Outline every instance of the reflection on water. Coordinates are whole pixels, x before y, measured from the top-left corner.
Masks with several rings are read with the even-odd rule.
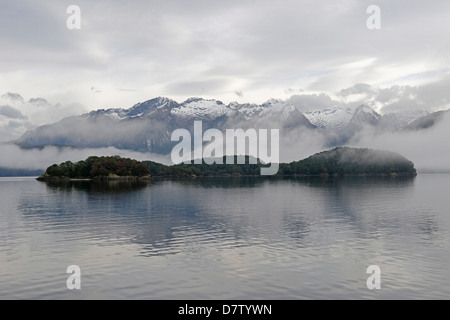
[[[23,297],[70,298],[74,295],[59,287],[30,278],[36,290],[30,290],[19,270],[32,265],[46,274],[75,263],[88,270],[80,298],[176,298],[213,298],[217,299],[240,298],[292,299],[303,298],[394,298],[449,297],[450,272],[445,267],[450,261],[449,219],[447,210],[449,202],[444,194],[450,183],[450,177],[420,176],[416,178],[371,178],[367,177],[323,178],[280,178],[248,177],[142,181],[41,183],[30,180],[18,182],[0,181],[1,198],[8,208],[0,217],[0,258],[6,271],[0,271],[0,298]],[[367,266],[379,264],[383,273],[383,290],[376,293],[365,288]],[[64,275],[52,275],[50,279],[57,277],[64,283]],[[112,276],[114,283],[108,281]]]
[[[64,192],[70,192],[76,190],[89,192],[96,193],[123,193],[132,192],[140,189],[145,188],[150,184],[150,181],[145,180],[131,181],[122,180],[102,181],[85,181],[82,180],[78,181],[55,181],[41,182],[44,184],[51,190],[56,190]]]
[[[241,177],[237,176],[231,176],[229,177],[216,177],[196,178],[192,178],[176,180],[172,180],[175,182],[182,185],[191,186],[202,188],[218,188],[222,189],[229,188],[251,188],[260,186],[266,181],[271,179],[263,176],[245,176]]]

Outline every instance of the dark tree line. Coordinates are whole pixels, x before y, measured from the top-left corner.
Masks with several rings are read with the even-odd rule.
[[[281,165],[279,174],[286,175],[322,175],[326,174],[331,175],[389,175],[393,174],[410,175],[416,175],[416,170],[413,163],[402,156],[398,154],[384,151],[377,151],[369,149],[359,149],[343,147],[316,154],[306,159],[299,161]]]
[[[69,161],[62,163],[59,165],[54,164],[47,169],[45,174],[50,177],[84,178],[106,177],[112,175],[124,177],[127,176],[139,177],[148,176],[150,172],[147,166],[141,162],[132,159],[122,158],[118,156],[112,157],[90,157],[86,160],[73,163]]]
[[[416,170],[413,163],[400,155],[395,153],[365,149],[359,149],[342,147],[316,154],[304,160],[279,165],[278,176],[286,176],[303,175],[307,176],[330,175],[390,175],[394,174],[407,175],[416,175]],[[266,166],[258,160],[257,164],[249,164],[249,157],[245,157],[245,164],[237,164],[236,157],[234,163],[236,164],[227,165],[225,156],[222,164],[214,164],[210,165],[206,164],[181,164],[173,166],[166,166],[152,162],[145,162],[149,169],[152,176],[184,177],[193,176],[222,176],[235,175],[256,176],[260,175],[261,168]]]
[[[212,164],[206,164],[204,160],[202,164],[194,164],[193,160],[190,164],[181,164],[170,166],[165,166],[154,162],[148,161],[144,162],[148,167],[152,176],[169,177],[179,177],[202,176],[227,176],[231,175],[244,176],[255,176],[260,175],[260,170],[263,165],[258,159],[256,164],[250,164],[250,156],[245,156],[245,164],[237,164],[238,157],[234,156],[233,164],[226,164],[228,160],[224,156],[221,164],[214,163]]]
[[[150,161],[141,162],[117,156],[113,157],[91,157],[83,161],[73,163],[69,161],[58,165],[53,165],[47,169],[46,175],[50,177],[85,178],[107,177],[111,175],[141,177],[150,175],[154,177],[226,176],[234,175],[243,176],[260,176],[261,168],[267,166],[257,159],[257,164],[250,164],[249,157],[245,157],[245,164],[237,164],[237,157],[234,158],[234,164],[227,164],[226,157],[223,158],[223,164],[214,164],[210,165],[205,163],[199,164],[192,163],[169,166]],[[280,176],[307,175],[305,176],[326,175],[389,175],[393,174],[408,175],[416,175],[416,170],[413,163],[400,155],[394,153],[365,149],[343,148],[335,148],[335,149],[316,154],[303,160],[286,164],[280,164],[278,174]]]

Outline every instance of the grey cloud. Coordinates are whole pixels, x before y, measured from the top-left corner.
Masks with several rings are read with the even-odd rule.
[[[323,109],[328,108],[332,106],[340,105],[341,102],[334,100],[328,95],[324,93],[319,94],[305,95],[295,95],[288,99],[287,102],[297,107],[300,111],[304,112]]]
[[[416,100],[412,99],[402,99],[402,100],[391,103],[385,106],[381,109],[382,113],[386,114],[391,113],[403,112],[420,110],[425,106],[421,106]]]
[[[400,86],[396,85],[388,88],[384,88],[380,90],[377,94],[377,100],[381,102],[382,103],[387,103],[394,100],[399,99],[404,99],[409,96],[411,89],[411,87],[407,86]]]
[[[9,100],[13,102],[22,102],[23,104],[24,100],[23,98],[20,94],[16,93],[13,93],[9,92],[1,96],[4,99]]]
[[[0,115],[2,115],[9,118],[16,119],[27,119],[27,117],[23,115],[20,111],[10,106],[6,105],[2,106],[0,106]]]
[[[385,66],[415,64],[419,65],[433,57],[433,69],[444,70],[449,64],[448,52],[450,47],[446,39],[450,38],[450,28],[446,22],[450,4],[447,0],[435,0],[432,7],[422,1],[379,2],[382,12],[382,29],[377,32],[368,31],[366,25],[368,1],[346,0],[338,4],[334,1],[286,0],[281,3],[267,0],[213,1],[200,0],[184,1],[133,1],[133,6],[121,1],[77,1],[82,13],[82,29],[77,31],[66,30],[67,3],[51,0],[40,3],[29,0],[6,2],[0,15],[0,37],[4,40],[0,58],[2,70],[23,72],[27,75],[34,75],[28,70],[55,71],[53,82],[63,79],[66,85],[72,83],[69,74],[74,76],[82,88],[90,88],[93,77],[105,80],[101,88],[134,87],[138,86],[162,96],[166,89],[184,89],[177,85],[185,83],[189,86],[189,79],[206,83],[211,79],[240,78],[248,85],[239,87],[248,97],[253,95],[250,89],[264,91],[269,96],[277,85],[283,88],[297,85],[324,90],[339,90],[344,86],[359,82],[376,83]],[[198,94],[202,89],[222,100],[225,93],[230,100],[236,88],[223,91],[221,86],[202,86],[197,90],[194,83],[190,90]],[[374,64],[352,72],[342,71],[341,65],[375,57]],[[392,73],[392,78],[408,76],[406,68],[401,74]],[[109,94],[99,95],[91,99],[108,99]],[[182,96],[173,90],[168,90],[169,95]],[[115,91],[117,96],[125,92]],[[137,97],[130,94],[129,99]]]
[[[37,106],[45,106],[49,105],[48,101],[46,99],[42,98],[31,98],[29,101],[29,103]]]
[[[351,87],[346,89],[342,89],[338,94],[340,96],[344,96],[342,97],[348,96],[354,94],[364,94],[371,93],[373,89],[372,88],[369,84],[361,83],[357,84],[355,84],[355,85]]]
[[[0,102],[0,141],[9,141],[17,139],[27,131],[35,128],[41,125],[50,124],[69,116],[82,114],[88,111],[85,106],[75,103],[59,103],[53,104],[49,103],[47,99],[43,98],[32,98],[25,102],[20,101],[25,101],[19,93],[3,95]],[[13,100],[10,105],[8,102],[12,96]],[[7,121],[12,118],[14,121]]]
[[[228,86],[231,84],[231,81],[227,79],[208,79],[210,80],[198,81],[190,81],[176,82],[171,84],[166,87],[165,91],[171,94],[178,95],[186,95],[190,97],[200,95],[206,95],[213,94],[218,91],[226,91]]]
[[[363,104],[367,105],[379,110],[383,114],[402,112],[406,112],[416,113],[421,110],[431,112],[446,109],[450,109],[450,81],[450,77],[445,77],[442,79],[417,86],[405,85],[395,85],[388,87],[381,88],[362,83],[340,90],[336,95],[344,100],[349,97],[356,96],[357,99],[351,102],[345,103],[349,106],[357,106]],[[325,103],[336,103],[336,101],[327,101],[327,95],[322,94]],[[305,97],[299,96],[294,99],[305,99]]]
[[[11,144],[0,144],[0,153],[3,157],[0,157],[0,167],[24,169],[22,168],[33,169],[44,169],[53,164],[64,162],[69,160],[74,162],[83,160],[90,156],[111,156],[116,155],[133,158],[142,161],[147,160],[151,160],[166,164],[170,164],[170,159],[164,156],[148,153],[143,153],[121,150],[114,148],[81,149],[69,148],[46,147],[42,149],[29,149],[25,150]]]
[[[431,107],[440,107],[450,104],[450,77],[446,77],[440,81],[425,85],[414,88],[413,93],[417,98],[421,104],[427,105]]]
[[[419,109],[433,111],[450,108],[450,77],[445,77],[447,78],[420,86],[393,86],[393,87],[381,90],[377,96],[377,100],[383,103],[385,103],[382,109],[384,113]]]
[[[56,66],[63,67],[67,62],[67,66],[78,65],[90,65],[88,50],[83,50],[83,40],[88,41],[86,37],[70,33],[66,26],[66,20],[68,16],[66,12],[68,5],[63,2],[51,0],[44,3],[38,3],[34,1],[19,1],[2,3],[2,14],[0,14],[0,34],[4,50],[0,54],[0,65],[5,70],[25,69],[31,65],[47,66],[48,68]],[[91,59],[95,58],[91,54]]]
[[[284,93],[287,94],[291,94],[293,95],[297,93],[298,95],[298,93],[302,93],[305,91],[302,89],[296,89],[292,88],[288,88],[284,90]]]
[[[140,92],[143,90],[137,89],[132,89],[121,88],[117,89],[117,91],[130,92]],[[96,89],[92,87],[91,90]]]
[[[10,121],[9,121],[5,128],[8,130],[20,128],[22,125],[23,124],[17,121],[12,120]]]
[[[374,135],[367,131],[360,132],[358,139],[349,144],[353,146],[374,148],[397,152],[405,156],[415,163],[416,167],[419,171],[423,171],[432,170],[449,172],[450,166],[448,159],[450,158],[450,148],[447,147],[448,143],[447,141],[450,134],[450,117],[447,115],[439,125],[427,130],[422,131],[387,133],[380,135]]]

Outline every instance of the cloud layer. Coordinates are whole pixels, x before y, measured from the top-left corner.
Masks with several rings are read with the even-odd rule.
[[[84,160],[90,156],[111,156],[118,155],[123,157],[132,158],[140,161],[151,160],[166,164],[170,164],[170,158],[165,156],[149,153],[142,153],[116,149],[116,148],[79,149],[71,148],[65,148],[47,147],[43,149],[37,149],[25,150],[10,144],[0,144],[0,152],[2,155],[0,158],[0,167],[5,168],[11,168],[37,170],[42,170],[53,164],[58,164],[67,161],[78,162],[76,161]]]
[[[450,26],[447,22],[450,3],[445,0],[435,0],[432,6],[421,0],[376,1],[381,10],[381,30],[369,30],[365,24],[369,16],[366,11],[373,1],[348,0],[342,1],[285,0],[276,2],[269,0],[218,1],[192,0],[151,1],[137,0],[130,4],[119,1],[94,1],[80,0],[76,3],[81,9],[81,30],[68,30],[66,25],[68,1],[51,0],[41,3],[29,0],[6,2],[0,14],[0,37],[3,41],[0,56],[0,87],[31,96],[46,96],[51,100],[66,103],[78,102],[93,109],[106,106],[123,107],[156,96],[167,96],[180,100],[193,96],[219,99],[227,103],[237,99],[241,102],[261,103],[271,98],[288,98],[290,91],[324,92],[332,93],[359,83],[367,83],[376,87],[390,87],[394,85],[416,85],[439,79],[449,73]]]

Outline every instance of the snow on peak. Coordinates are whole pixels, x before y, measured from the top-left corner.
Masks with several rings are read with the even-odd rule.
[[[350,122],[355,112],[354,108],[339,106],[328,108],[321,110],[317,110],[304,113],[305,117],[314,125],[319,128],[342,129]]]
[[[121,120],[123,117],[124,110],[122,109],[106,109],[108,110],[102,109],[97,110],[93,111],[83,116],[95,119],[100,116],[108,118],[115,120]]]
[[[296,107],[285,102],[281,100],[278,100],[272,99],[267,102],[263,105],[266,107],[262,112],[263,116],[264,115],[278,114],[283,121],[288,119],[293,111],[296,111]]]
[[[162,112],[182,118],[196,120],[213,120],[225,116],[233,116],[238,115],[248,120],[258,117],[268,118],[272,117],[276,117],[284,121],[292,117],[294,113],[299,112],[297,107],[283,100],[271,99],[262,104],[255,104],[232,102],[228,106],[217,100],[208,100],[200,98],[190,98],[180,104],[175,101],[165,97],[159,97],[135,105],[129,109],[101,109],[90,113],[86,115],[94,119],[98,117],[103,117],[111,119],[114,121],[151,116],[152,114]],[[305,112],[302,113],[310,123],[316,127],[337,130],[344,130],[349,124],[365,123],[376,124],[383,120],[388,121],[387,116],[382,116],[373,109],[364,105],[358,106],[336,105],[323,109]],[[416,114],[395,114],[397,120],[393,119],[391,122],[397,121],[399,126],[403,126],[410,122],[421,115],[421,113]]]
[[[163,97],[159,97],[134,105],[132,108],[128,109],[124,115],[124,117],[138,117],[149,114],[153,112],[158,109],[168,108],[173,107],[178,105],[176,102],[168,98]]]
[[[356,110],[355,115],[358,114],[362,113],[370,115],[376,118],[380,118],[382,116],[376,112],[376,111],[369,107],[364,105],[360,105]]]
[[[279,108],[283,106],[286,106],[286,102],[282,100],[278,99],[273,99],[273,98],[262,104],[263,107],[268,108],[272,108],[277,107]]]
[[[208,119],[212,119],[227,115],[229,115],[232,111],[232,110],[219,101],[213,100],[206,100],[199,98],[191,98],[183,102],[179,107],[171,109],[171,113],[178,116],[188,118],[201,119],[205,118]]]
[[[351,125],[354,126],[359,126],[363,124],[367,124],[373,126],[377,126],[382,118],[383,117],[371,108],[363,105],[361,105],[361,106],[357,108],[355,112],[351,121]]]
[[[254,104],[240,104],[236,102],[233,102],[228,106],[230,110],[231,110],[236,113],[240,114],[247,120],[248,120],[258,115],[262,112],[264,108],[262,106]]]

